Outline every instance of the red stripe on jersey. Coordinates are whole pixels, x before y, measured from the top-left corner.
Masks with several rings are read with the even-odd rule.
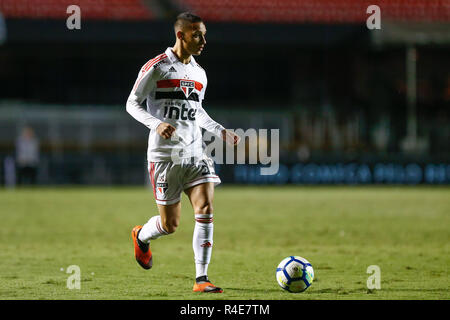
[[[148,71],[153,65],[166,58],[168,56],[164,54],[163,54],[161,55],[160,55],[154,59],[150,60],[142,69],[142,70],[141,74],[134,87],[133,88],[134,92],[136,90],[138,86],[146,71]]]
[[[168,79],[164,80],[161,80],[157,81],[157,88],[169,88],[180,87],[181,81],[194,81],[196,90],[201,91],[203,87],[203,84],[194,80],[180,79]]]
[[[146,62],[146,64],[142,67],[142,71],[145,71],[149,64],[150,64],[155,60],[159,58],[162,54],[157,56],[154,58],[153,58]]]
[[[149,70],[153,65],[162,60],[166,58],[167,56],[168,55],[163,55],[157,58],[157,59],[155,58],[143,71],[145,72]]]
[[[150,164],[150,171],[149,173],[151,181],[153,192],[155,199],[157,198],[156,193],[155,187],[154,174],[154,164],[152,161]]]
[[[164,53],[161,54],[150,60],[142,67],[142,69],[144,72],[148,70],[151,66],[157,62],[158,62],[162,59],[167,57],[168,56]]]
[[[133,91],[137,91],[136,90],[141,80],[144,75],[144,72],[142,72],[134,87],[133,86]]]

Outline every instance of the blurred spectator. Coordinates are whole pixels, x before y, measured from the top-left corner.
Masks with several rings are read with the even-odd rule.
[[[30,127],[27,126],[22,129],[21,135],[17,138],[16,143],[16,154],[17,174],[18,184],[35,184],[36,182],[37,171],[39,160],[39,142],[35,135],[34,130]]]

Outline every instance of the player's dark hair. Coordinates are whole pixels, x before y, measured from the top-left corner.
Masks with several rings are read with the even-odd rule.
[[[202,20],[200,17],[189,12],[183,12],[178,15],[174,24],[174,27],[177,28],[177,27],[182,25],[182,24],[187,22],[192,23],[202,22]]]

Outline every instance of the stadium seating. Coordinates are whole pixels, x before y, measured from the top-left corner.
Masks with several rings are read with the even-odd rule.
[[[248,22],[252,23],[265,22],[292,23],[364,23],[368,16],[366,12],[368,6],[375,3],[371,0],[295,0],[174,0],[181,6],[198,14],[206,20],[223,22],[230,21]],[[450,21],[450,2],[446,0],[380,0],[375,2],[380,8],[382,16],[392,20],[409,21]]]
[[[81,8],[82,17],[86,19],[124,20],[138,20],[151,19],[153,16],[149,8],[144,5],[141,0],[101,0],[97,1],[87,0],[80,0],[76,1],[70,0],[0,0],[0,12],[7,18],[27,18],[40,19],[44,18],[59,19],[64,19],[68,16],[66,12],[68,6],[75,4]]]
[[[368,6],[375,3],[371,0],[232,0],[171,0],[172,4],[181,11],[187,10],[199,14],[205,21],[258,23],[262,22],[285,23],[364,23],[368,16],[366,12]],[[450,0],[379,0],[375,2],[381,9],[382,18],[400,21],[450,21]],[[80,0],[76,2],[82,9],[83,18],[92,19],[123,20],[142,20],[156,18],[149,7],[145,5],[143,0]],[[70,0],[1,0],[0,5],[0,12],[7,18],[67,18],[66,8],[75,2]]]

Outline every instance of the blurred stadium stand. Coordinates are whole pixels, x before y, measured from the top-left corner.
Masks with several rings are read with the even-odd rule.
[[[152,19],[153,15],[150,9],[143,4],[141,0],[111,0],[103,1],[81,0],[76,1],[70,0],[2,0],[0,3],[0,10],[6,18],[31,19],[66,19],[68,15],[66,14],[67,7],[74,4],[82,8],[83,18],[90,19],[123,20],[139,20]]]
[[[125,102],[141,65],[174,43],[172,20],[177,13],[188,10],[202,16],[207,24],[208,33],[206,50],[197,60],[207,70],[209,82],[205,105],[212,117],[230,128],[280,128],[280,175],[262,178],[257,172],[257,166],[217,166],[225,183],[450,183],[450,1],[403,0],[379,1],[351,0],[340,1],[322,0],[310,1],[220,0],[112,0],[108,1],[30,0],[0,0],[0,8],[0,184],[7,182],[7,171],[14,156],[14,142],[22,127],[29,124],[34,128],[41,144],[41,159],[38,182],[42,184],[78,183],[83,184],[132,184],[145,182],[147,130],[125,112]],[[366,29],[367,7],[375,3],[381,7],[382,30]],[[82,18],[81,30],[66,29],[67,5],[80,5]]]
[[[449,21],[449,1],[396,0],[383,0],[379,1],[365,0],[318,0],[314,1],[296,0],[176,0],[180,7],[196,12],[206,20],[211,21],[260,23],[327,23],[365,23],[367,16],[366,11],[368,6],[375,4],[381,7],[385,18],[398,21]]]
[[[444,0],[429,1],[417,0],[380,0],[375,2],[370,0],[318,0],[314,1],[302,0],[175,0],[171,1],[119,0],[107,0],[103,1],[81,0],[76,1],[70,0],[1,0],[0,5],[0,10],[6,18],[55,19],[66,19],[66,8],[70,5],[75,4],[83,8],[83,17],[88,19],[125,20],[141,20],[159,18],[151,10],[157,7],[191,11],[199,15],[208,22],[214,22],[289,23],[361,23],[367,20],[366,10],[368,6],[375,4],[382,8],[384,18],[399,21],[448,21],[450,17],[448,1]]]

